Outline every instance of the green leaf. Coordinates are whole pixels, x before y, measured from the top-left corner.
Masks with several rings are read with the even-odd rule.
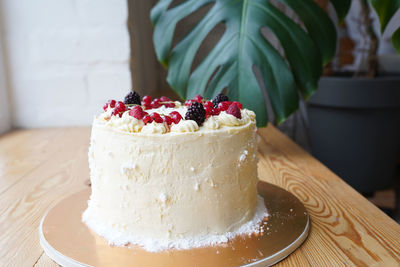
[[[369,0],[369,1],[377,13],[380,21],[381,32],[383,33],[387,25],[393,16],[397,11],[400,7],[400,0]]]
[[[398,28],[393,34],[391,39],[393,46],[398,54],[400,54],[400,28]]]
[[[336,40],[336,31],[335,27],[330,18],[326,15],[324,10],[323,10],[311,0],[280,0],[289,6],[293,10],[294,10],[301,20],[307,30],[308,34],[318,47],[321,53],[323,60],[324,65],[329,62],[335,54]]]
[[[351,4],[351,0],[330,0],[333,5],[337,15],[339,22],[339,24],[342,23],[347,14]],[[377,0],[379,1],[381,0]]]
[[[302,21],[305,30],[266,0],[188,0],[170,9],[171,0],[160,0],[152,11],[151,16],[155,28],[153,39],[158,59],[168,68],[167,82],[183,98],[190,98],[199,93],[211,98],[227,87],[227,94],[231,99],[241,101],[244,106],[256,112],[258,126],[264,126],[267,122],[265,94],[269,97],[273,111],[278,122],[282,121],[298,108],[299,92],[306,98],[316,91],[318,80],[322,72],[323,64],[329,61],[335,53],[336,33],[333,25],[326,13],[310,0],[281,0],[281,2],[293,9]],[[210,3],[214,4],[199,22],[172,48],[172,40],[177,23],[201,7]],[[195,55],[205,38],[220,23],[225,24],[225,31],[216,44],[195,69],[190,73]],[[267,28],[279,41],[282,48],[282,55],[261,33],[262,28]],[[265,87],[265,91],[260,85],[255,73],[256,68]],[[337,9],[343,13],[347,8]]]

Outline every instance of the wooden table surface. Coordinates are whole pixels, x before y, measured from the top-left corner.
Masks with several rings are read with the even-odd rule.
[[[259,130],[260,137],[259,152],[260,156],[259,171],[259,178],[282,187],[296,195],[304,204],[310,213],[312,225],[309,237],[301,247],[276,266],[373,266],[400,266],[400,226],[345,183],[333,173],[272,126]],[[85,188],[89,173],[87,159],[90,128],[57,128],[53,129],[18,130],[0,136],[0,266],[58,266],[43,253],[39,242],[38,227],[43,214],[53,203],[70,194]]]

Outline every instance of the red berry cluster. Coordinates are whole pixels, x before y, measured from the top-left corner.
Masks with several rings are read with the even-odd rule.
[[[104,111],[106,111],[110,105],[111,108],[114,108],[116,103],[116,101],[114,100],[111,100],[107,101],[103,107]]]
[[[143,97],[141,102],[142,106],[144,106],[145,109],[154,109],[163,106],[171,108],[175,107],[175,103],[172,100],[165,96],[159,97],[161,98],[155,98],[153,101],[151,97],[152,96],[147,95]]]
[[[127,108],[124,103],[120,101],[116,102],[115,100],[109,100],[103,107],[104,110],[106,111],[109,105],[112,108],[114,108],[112,112],[113,117],[114,116],[118,116],[121,117],[123,112],[124,113],[127,109]]]
[[[226,111],[227,113],[232,115],[240,119],[241,119],[241,113],[240,111],[243,107],[241,103],[236,101],[226,101],[220,102],[215,108],[212,101],[205,100],[201,95],[196,95],[193,99],[185,101],[184,105],[189,107],[192,103],[193,102],[197,102],[202,103],[204,108],[206,112],[206,118],[207,118],[211,116],[218,115],[222,111]]]
[[[168,115],[166,115],[162,116],[156,112],[149,114],[145,111],[143,110],[141,106],[135,106],[129,111],[129,115],[139,120],[143,120],[145,124],[153,122],[153,121],[157,123],[164,123],[164,121],[167,125],[171,125],[173,123],[177,124],[182,118],[182,116],[176,111],[171,112],[168,117]]]
[[[109,107],[113,108],[112,115],[121,117],[125,111],[129,111],[129,115],[139,120],[143,120],[145,124],[154,122],[159,123],[164,123],[168,126],[174,123],[177,124],[183,119],[179,112],[173,111],[168,115],[161,115],[156,112],[150,114],[144,110],[146,110],[158,108],[162,106],[168,107],[170,108],[175,107],[175,103],[167,97],[163,96],[159,98],[152,99],[148,94],[141,99],[141,105],[131,104],[113,100],[109,100],[102,108],[106,111]],[[200,103],[199,107],[203,106],[207,118],[211,116],[218,115],[221,111],[225,111],[229,114],[241,119],[241,113],[242,105],[240,102],[230,101],[221,101],[229,98],[227,96],[220,94],[211,101],[205,99],[200,95],[196,95],[193,99],[185,101],[184,105],[190,107],[193,102]],[[138,97],[140,96],[136,93]]]

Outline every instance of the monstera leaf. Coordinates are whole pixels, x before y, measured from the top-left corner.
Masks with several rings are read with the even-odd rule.
[[[322,71],[323,64],[329,61],[335,53],[336,36],[335,27],[324,11],[311,0],[279,0],[285,5],[292,9],[301,21],[302,26],[297,24],[267,0],[187,0],[171,8],[172,0],[160,0],[151,12],[151,18],[155,27],[153,39],[157,56],[161,63],[168,69],[167,83],[183,98],[190,98],[199,93],[210,99],[226,88],[227,95],[231,98],[242,102],[244,106],[254,110],[257,115],[258,127],[267,124],[266,95],[270,98],[271,105],[278,123],[282,121],[298,108],[299,92],[307,99],[317,88],[317,83]],[[208,3],[213,5],[192,30],[172,48],[172,42],[175,29],[178,22]],[[190,71],[197,51],[206,37],[219,23],[225,24],[225,31],[214,47],[194,70]],[[340,21],[345,17],[350,4],[350,0],[331,0]],[[268,28],[278,39],[283,50],[282,56],[260,31],[264,27]],[[265,92],[258,82],[255,69],[257,69],[265,86]]]
[[[394,15],[400,8],[400,0],[369,0],[369,1],[377,13],[378,17],[379,17],[380,23],[381,32],[383,33],[387,25],[390,21]],[[399,26],[393,34],[391,39],[394,47],[398,54],[400,54],[400,28]]]

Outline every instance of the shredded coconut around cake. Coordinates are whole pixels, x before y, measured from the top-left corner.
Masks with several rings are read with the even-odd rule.
[[[245,161],[246,158],[248,154],[248,151],[246,150],[245,149],[239,158],[239,161],[238,166],[240,166],[243,161]]]
[[[127,162],[122,165],[120,170],[122,174],[126,175],[128,171],[128,170],[132,170],[136,169],[137,165],[135,164],[137,163]]]
[[[162,193],[159,195],[159,199],[162,203],[166,203],[167,201],[167,197],[165,193]]]
[[[120,246],[124,246],[128,244],[133,244],[138,245],[147,251],[151,252],[155,252],[172,249],[180,249],[178,250],[189,249],[199,247],[210,246],[228,242],[230,240],[239,235],[246,235],[257,234],[261,232],[261,227],[260,225],[264,218],[269,216],[262,197],[257,196],[258,200],[256,211],[252,219],[244,224],[235,231],[219,235],[212,235],[196,236],[189,238],[173,240],[163,240],[151,239],[138,236],[131,236],[112,227],[101,223],[95,220],[88,210],[85,211],[82,216],[82,221],[86,223],[91,229],[108,241],[110,245]]]

